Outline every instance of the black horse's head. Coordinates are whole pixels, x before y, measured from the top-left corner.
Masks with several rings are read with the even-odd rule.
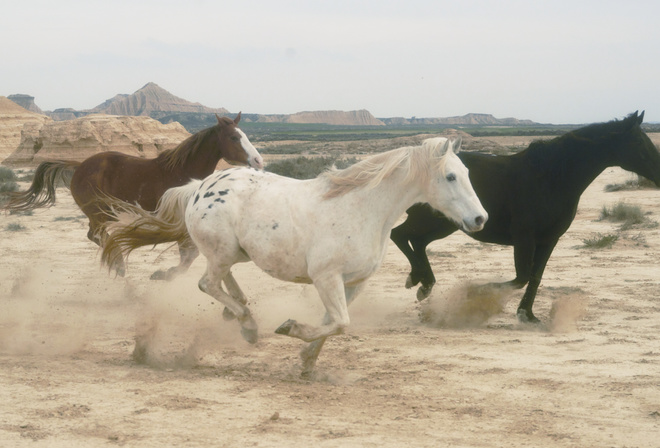
[[[654,182],[660,188],[660,153],[651,140],[641,128],[641,123],[643,122],[644,112],[640,113],[636,112],[617,123],[618,129],[615,131],[620,139],[620,145],[617,145],[620,149],[615,156],[617,160],[615,164],[626,170],[634,172]]]

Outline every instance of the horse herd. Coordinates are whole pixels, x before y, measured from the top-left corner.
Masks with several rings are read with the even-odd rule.
[[[303,377],[311,374],[326,337],[342,333],[349,324],[348,306],[382,262],[390,237],[410,261],[411,270],[405,285],[409,288],[421,284],[416,294],[420,301],[429,296],[435,282],[425,246],[460,229],[479,241],[514,246],[516,278],[504,284],[518,288],[527,286],[516,313],[520,322],[539,322],[531,310],[544,270],[555,245],[573,221],[581,194],[606,167],[617,166],[647,178],[660,187],[660,153],[641,127],[644,113],[634,113],[621,120],[592,124],[547,141],[535,141],[517,155],[501,156],[460,152],[461,139],[431,138],[417,146],[400,148],[372,156],[343,170],[331,169],[312,180],[297,180],[262,171],[263,159],[239,127],[240,112],[234,120],[218,117],[218,124],[189,137],[177,147],[149,160],[106,151],[79,162],[50,161],[40,164],[28,191],[13,193],[4,207],[7,212],[23,211],[54,204],[56,181],[64,180],[76,202],[89,219],[88,238],[102,247],[102,263],[124,276],[126,256],[137,247],[167,242],[178,242],[181,264],[151,276],[157,279],[170,279],[187,270],[200,251],[207,258],[207,266],[198,288],[226,306],[222,317],[238,320],[244,340],[255,343],[259,334],[245,297],[230,270],[235,263],[252,261],[272,277],[291,282],[314,284],[326,310],[321,326],[288,320],[275,331],[310,343],[301,351]],[[248,165],[214,172],[220,157],[233,164]],[[405,211],[408,219],[394,227]]]

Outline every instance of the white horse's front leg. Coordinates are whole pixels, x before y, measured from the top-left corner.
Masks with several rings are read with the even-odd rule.
[[[282,324],[275,332],[281,334],[301,339],[307,342],[311,342],[321,338],[343,333],[345,328],[349,325],[350,321],[348,313],[343,281],[341,275],[337,274],[335,275],[330,275],[314,280],[314,284],[326,309],[328,318],[328,322],[320,326],[315,326],[299,323],[291,319]]]
[[[314,369],[321,350],[325,342],[326,338],[324,337],[311,342],[309,345],[302,349],[300,354],[303,364],[303,368],[301,376],[305,377],[309,377]],[[361,284],[350,286],[345,286],[345,292],[346,303],[348,307],[362,288],[365,283],[359,283]],[[328,324],[330,321],[329,315],[326,313],[323,320],[323,324]]]

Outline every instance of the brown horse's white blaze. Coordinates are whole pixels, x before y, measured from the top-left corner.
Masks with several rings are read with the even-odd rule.
[[[446,139],[428,141],[423,146],[402,148],[374,156],[343,170],[330,171],[315,179],[302,181],[254,170],[237,168],[214,173],[202,181],[193,181],[185,186],[168,190],[164,195],[155,216],[137,209],[133,211],[140,219],[129,224],[115,225],[104,249],[103,260],[108,261],[118,252],[125,254],[142,245],[153,244],[159,238],[169,241],[190,236],[207,260],[207,269],[199,284],[200,289],[224,304],[228,310],[224,316],[237,318],[244,338],[252,343],[257,341],[257,327],[244,295],[231,275],[231,268],[235,263],[252,261],[270,276],[287,281],[314,284],[325,307],[326,315],[320,327],[289,320],[280,326],[275,332],[313,343],[303,351],[303,374],[310,374],[326,337],[342,333],[350,322],[348,306],[383,260],[392,227],[408,207],[417,202],[429,202],[470,231],[480,230],[488,218],[469,182],[467,171],[455,154],[460,142],[453,147]]]
[[[257,150],[250,141],[245,133],[240,129],[236,127],[236,131],[239,136],[239,140],[241,145],[247,156],[247,164],[252,167],[260,170],[264,168],[264,162],[263,158]]]

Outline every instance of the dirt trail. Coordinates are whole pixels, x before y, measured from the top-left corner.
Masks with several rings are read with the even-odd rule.
[[[235,277],[249,296],[260,331],[260,341],[252,347],[241,339],[236,323],[222,321],[222,308],[196,288],[205,263],[201,257],[184,277],[167,284],[148,280],[152,271],[177,263],[176,248],[137,251],[130,257],[127,278],[115,279],[99,267],[97,248],[85,238],[87,223],[65,190],[59,191],[58,206],[26,216],[0,216],[0,446],[26,447],[131,446],[241,446],[278,447],[288,445],[335,447],[657,447],[660,424],[660,228],[645,226],[620,232],[616,223],[597,220],[602,207],[622,201],[640,206],[650,220],[660,222],[660,190],[603,192],[606,184],[623,182],[632,175],[610,168],[584,193],[577,218],[551,257],[534,307],[542,326],[518,325],[514,313],[522,291],[496,296],[481,291],[481,306],[470,306],[465,294],[469,284],[513,278],[512,248],[479,243],[460,233],[430,245],[432,263],[438,280],[430,305],[419,305],[414,292],[403,287],[408,271],[407,261],[392,244],[384,264],[351,309],[352,324],[348,334],[330,339],[320,357],[315,381],[301,380],[298,353],[303,343],[272,333],[288,317],[315,323],[323,314],[314,288],[275,281],[250,264],[236,266]],[[597,234],[620,234],[611,249],[592,250],[578,247]],[[137,364],[130,358],[138,333],[149,343],[148,364]],[[5,229],[11,223],[21,224],[26,230],[12,232]]]

